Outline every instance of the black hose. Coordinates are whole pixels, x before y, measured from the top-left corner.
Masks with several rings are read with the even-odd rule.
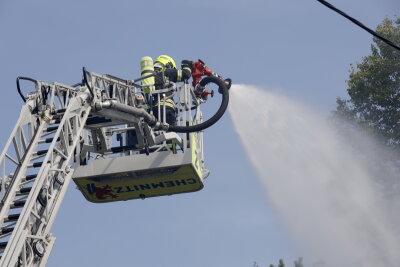
[[[87,72],[85,67],[83,67],[83,83],[86,85],[90,92],[93,98],[94,96],[94,94],[92,89],[89,85],[88,81],[87,80],[86,72]]]
[[[154,77],[155,76],[155,72],[152,72],[151,74],[138,78],[132,81],[135,83],[142,80],[150,77]]]
[[[38,81],[28,77],[24,77],[20,76],[18,78],[17,76],[16,82],[17,86],[17,90],[19,94],[25,103],[26,101],[26,100],[22,92],[21,91],[20,84],[20,80],[27,80],[35,83],[36,86],[38,83]]]
[[[230,89],[232,84],[232,80],[230,78],[226,78],[228,79],[225,79],[225,83],[227,87],[228,91]]]
[[[221,104],[219,108],[215,114],[208,120],[196,125],[186,126],[177,126],[169,125],[168,131],[181,133],[185,133],[198,132],[203,130],[211,126],[217,122],[221,118],[225,112],[227,108],[229,100],[229,95],[227,87],[225,83],[220,78],[212,76],[208,76],[200,81],[200,86],[204,87],[209,83],[213,83],[219,86],[218,92],[222,94],[222,99]]]

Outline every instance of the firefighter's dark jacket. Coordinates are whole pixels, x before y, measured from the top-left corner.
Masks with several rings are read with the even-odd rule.
[[[187,60],[183,60],[181,64],[182,68],[181,70],[173,69],[164,69],[166,70],[160,72],[156,72],[155,79],[155,84],[157,89],[162,88],[164,84],[165,83],[169,81],[174,82],[181,82],[189,79],[191,75],[191,70],[192,62]]]

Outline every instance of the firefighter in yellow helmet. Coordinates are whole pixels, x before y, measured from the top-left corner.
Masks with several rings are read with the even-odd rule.
[[[168,82],[178,82],[187,81],[191,76],[193,62],[188,60],[183,60],[181,63],[181,69],[177,69],[176,64],[173,58],[167,55],[161,55],[154,60],[155,84],[155,89],[160,89],[164,88],[168,86]],[[173,98],[168,98],[165,100],[166,116],[166,122],[172,125],[176,124],[176,119],[177,109]],[[158,103],[156,103],[153,108],[153,114],[158,118]],[[163,107],[161,107],[161,115],[161,119],[163,116]]]
[[[189,79],[191,75],[192,67],[193,62],[188,60],[183,60],[181,63],[181,69],[179,70],[177,69],[176,64],[173,58],[167,55],[160,55],[154,62],[154,69],[156,73],[156,86],[162,86],[169,81],[174,82],[179,82],[184,81]]]

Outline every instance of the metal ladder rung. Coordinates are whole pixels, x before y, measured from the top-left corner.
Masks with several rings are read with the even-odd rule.
[[[48,138],[47,138],[43,140],[39,140],[38,143],[39,144],[47,143],[51,143],[52,142],[54,138],[52,137]],[[61,140],[59,138],[58,137],[57,141]]]
[[[37,154],[37,156],[46,154],[48,151],[48,149],[44,150],[40,150],[34,153],[36,156]]]
[[[10,216],[9,214],[5,220],[5,222],[9,222],[18,220],[20,216],[20,214],[11,214]]]
[[[5,249],[6,245],[7,247],[8,242],[0,242],[0,249]]]
[[[10,233],[15,229],[13,228],[4,228],[0,230],[0,234],[2,235]]]
[[[18,201],[14,201],[10,206],[10,209],[16,208],[20,208],[23,207],[26,201],[24,200],[16,200]]]
[[[46,130],[46,132],[51,132],[56,130],[60,127],[58,126],[50,126],[52,127],[48,127]]]
[[[37,174],[34,174],[30,175],[26,175],[24,180],[27,181],[29,181],[35,179],[37,176]]]
[[[21,188],[17,193],[17,195],[25,195],[29,194],[32,188],[33,187],[24,187],[26,188]]]
[[[37,168],[42,166],[43,162],[34,162],[36,163],[28,164],[27,167],[30,168]]]

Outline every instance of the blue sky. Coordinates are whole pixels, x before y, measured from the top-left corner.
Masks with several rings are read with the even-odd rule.
[[[336,96],[346,97],[346,81],[351,63],[355,63],[370,52],[372,36],[315,1],[261,0],[213,1],[209,0],[195,1],[173,0],[136,1],[120,0],[111,1],[1,0],[0,5],[0,70],[1,90],[0,105],[2,128],[0,143],[5,143],[18,115],[22,102],[16,91],[15,78],[20,75],[42,80],[73,84],[80,81],[82,66],[98,73],[108,73],[128,79],[138,77],[140,72],[139,59],[146,55],[155,57],[161,54],[169,54],[179,61],[183,59],[202,59],[215,71],[227,77],[231,77],[235,83],[250,84],[281,92],[326,113],[334,109]],[[271,206],[261,187],[233,129],[230,117],[227,113],[222,121],[205,133],[206,165],[213,172],[206,182],[206,187],[199,193],[99,205],[87,202],[71,184],[52,231],[58,239],[47,266],[137,266],[146,267],[165,266],[169,267],[184,266],[197,267],[212,266],[251,266],[255,260],[263,267],[283,257],[291,262],[301,254],[301,247],[294,243],[278,214]],[[400,5],[397,0],[330,0],[334,5],[373,28],[385,18],[400,14]]]

